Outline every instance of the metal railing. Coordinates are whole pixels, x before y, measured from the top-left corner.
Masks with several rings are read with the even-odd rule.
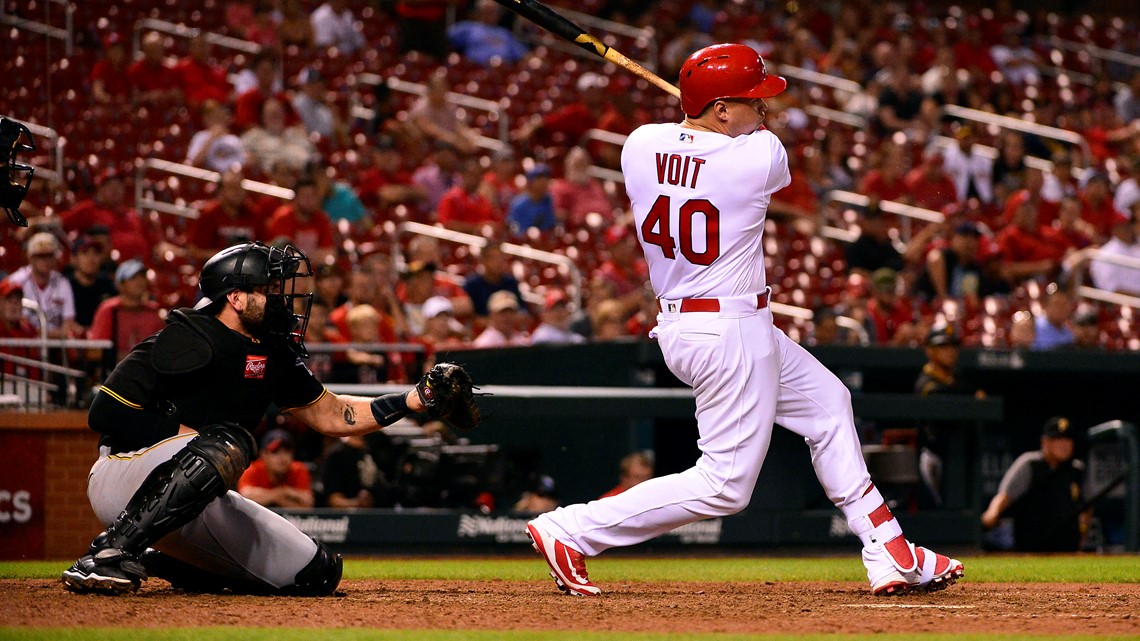
[[[65,56],[72,57],[74,45],[74,36],[73,15],[76,7],[68,0],[46,0],[44,3],[45,23],[9,14],[5,10],[6,3],[0,1],[0,23],[9,24],[21,29],[30,31],[63,41],[65,50]],[[56,27],[46,22],[49,16],[49,4],[57,4],[62,6],[65,13],[65,28]]]
[[[1044,43],[1059,49],[1085,54],[1098,59],[1113,62],[1138,69],[1140,69],[1140,56],[1119,51],[1107,49],[1088,43],[1065,40],[1055,35],[1044,39]]]
[[[851,94],[863,93],[864,89],[860,83],[850,80],[787,64],[774,64],[776,74],[789,76],[796,79],[813,84],[830,87],[835,90]]]
[[[1087,273],[1087,266],[1094,261],[1105,262],[1135,270],[1137,275],[1137,282],[1140,283],[1140,258],[1108,252],[1094,247],[1089,247],[1072,253],[1064,260],[1064,267],[1072,276],[1073,286],[1079,297],[1140,309],[1140,296],[1136,296],[1102,289],[1084,284]]]
[[[28,375],[2,373],[4,368],[0,366],[0,389],[4,393],[6,401],[15,402],[8,395],[19,396],[19,404],[27,409],[42,409],[54,405],[74,408],[78,403],[81,385],[88,377],[88,372],[70,366],[68,359],[68,350],[113,350],[113,341],[105,340],[51,339],[46,337],[46,332],[41,329],[41,338],[0,338],[0,364],[10,364],[28,369]],[[12,349],[40,349],[40,358],[30,358],[7,352]],[[43,320],[42,315],[32,301],[25,299],[25,308],[32,310]],[[49,360],[51,350],[57,350],[61,363],[54,363]],[[40,379],[32,377],[30,372],[39,372]],[[53,377],[63,385],[45,379]]]
[[[152,158],[148,158],[135,168],[135,208],[139,211],[150,210],[196,219],[200,212],[195,208],[180,202],[170,203],[146,196],[144,185],[144,178],[147,171],[158,171],[208,182],[217,182],[222,175],[218,172],[183,164]],[[248,179],[243,179],[241,185],[244,190],[287,200],[293,200],[294,190]]]
[[[572,259],[566,256],[512,243],[502,243],[500,246],[504,254],[556,266],[559,271],[565,273],[570,283],[568,294],[575,305],[580,307],[582,300],[583,278],[578,267]],[[398,225],[392,241],[392,267],[395,273],[401,273],[405,267],[401,264],[403,259],[400,247],[402,236],[407,233],[428,236],[441,240],[481,248],[487,246],[490,241],[484,237],[455,231],[415,222],[405,222]],[[528,302],[541,303],[540,297],[529,296],[527,291],[524,295]]]
[[[775,302],[770,302],[769,307],[774,315],[780,315],[810,321],[814,319],[814,313],[811,309]],[[870,337],[865,327],[856,319],[846,316],[836,316],[837,325],[853,332],[862,346],[870,345]]]
[[[184,25],[162,20],[149,18],[137,21],[134,26],[133,37],[133,51],[136,55],[140,48],[142,31],[154,31],[188,39],[195,38],[203,33],[201,29],[189,27]],[[250,54],[255,54],[261,51],[261,46],[254,42],[235,38],[211,32],[205,32],[205,40],[213,45]]]
[[[888,200],[882,200],[878,203],[881,211],[901,217],[900,234],[904,241],[909,240],[912,234],[912,222],[916,220],[940,224],[945,221],[945,216],[940,212],[924,208]],[[821,228],[825,227],[822,219],[829,204],[833,202],[837,202],[862,208],[867,207],[872,200],[868,197],[857,193],[841,190],[831,190],[825,194],[819,212]]]
[[[497,151],[504,149],[509,145],[510,129],[508,113],[503,103],[484,99],[449,91],[446,95],[447,102],[464,108],[489,112],[489,119],[497,123],[498,138],[491,138],[480,134],[476,136],[476,145],[482,148]],[[427,95],[427,86],[394,78],[385,79],[374,73],[361,73],[354,76],[354,84],[375,86],[386,84],[391,90],[421,96]],[[360,104],[358,91],[353,91],[350,110],[352,117],[365,120],[371,120],[375,114],[373,110]]]
[[[998,115],[983,111],[952,105],[943,105],[940,110],[941,115],[948,116],[995,126],[1004,129],[1013,130],[1055,140],[1078,147],[1085,158],[1082,164],[1089,165],[1092,161],[1092,156],[1087,140],[1081,135],[1075,132],[1050,126],[1033,123],[1007,116]]]
[[[1027,167],[1047,173],[1052,172],[1054,164],[1051,160],[1035,156],[1025,155],[1025,163]],[[974,143],[971,149],[992,160],[996,160],[1000,153],[997,148],[979,143]],[[933,140],[933,144],[938,147],[944,149],[957,147],[958,143],[955,139],[945,136],[936,136]],[[1086,179],[1088,174],[1093,172],[1091,168],[1074,166],[1071,171],[1073,176],[1082,181]]]

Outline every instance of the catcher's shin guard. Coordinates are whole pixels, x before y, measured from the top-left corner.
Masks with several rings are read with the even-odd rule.
[[[221,424],[205,428],[169,460],[156,467],[143,482],[126,507],[104,534],[93,542],[92,547],[119,549],[138,556],[149,546],[167,534],[178,529],[199,515],[208,504],[234,486],[251,461],[256,449],[253,437],[241,426]],[[93,555],[98,549],[89,551]]]
[[[324,543],[317,542],[318,549],[313,559],[303,568],[298,572],[292,585],[280,588],[277,592],[282,595],[291,596],[328,596],[334,593],[341,579],[343,568],[343,563],[341,555],[333,553]]]

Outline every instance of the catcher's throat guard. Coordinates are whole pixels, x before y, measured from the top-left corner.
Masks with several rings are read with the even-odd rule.
[[[34,140],[28,128],[24,124],[4,117],[0,117],[0,170],[0,208],[4,209],[12,223],[22,227],[27,227],[29,223],[18,209],[28,191],[34,171],[33,167],[17,162],[17,155],[21,152],[30,152],[36,149]]]

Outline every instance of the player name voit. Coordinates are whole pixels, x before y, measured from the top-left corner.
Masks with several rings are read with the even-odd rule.
[[[657,152],[656,157],[657,175],[659,184],[667,184],[695,189],[697,183],[699,172],[706,160],[702,158],[676,154],[668,154]]]

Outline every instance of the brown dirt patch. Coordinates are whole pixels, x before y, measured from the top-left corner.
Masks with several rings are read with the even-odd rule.
[[[733,583],[619,583],[602,586],[606,592],[599,598],[564,597],[549,581],[343,581],[341,596],[318,599],[185,594],[154,578],[136,594],[117,597],[70,594],[58,582],[43,580],[0,580],[0,603],[4,603],[5,625],[28,627],[76,626],[81,611],[83,626],[181,627],[238,625],[260,627],[333,627],[633,631],[639,632],[824,633],[908,633],[931,632],[1115,635],[1140,634],[1140,584],[1011,584],[962,582],[940,593],[884,598],[872,597],[862,583],[835,582]]]

